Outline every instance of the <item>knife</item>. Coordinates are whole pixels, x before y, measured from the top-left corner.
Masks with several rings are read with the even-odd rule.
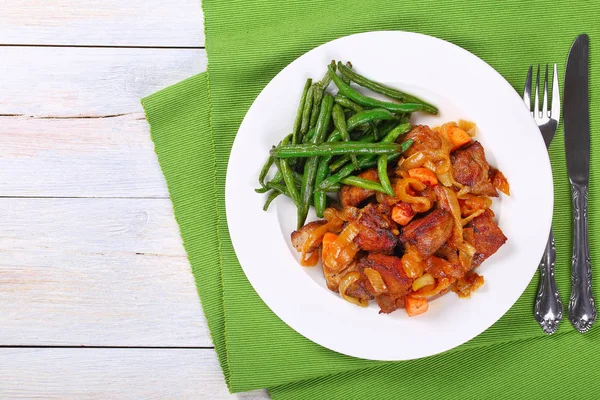
[[[571,275],[572,279],[572,290],[568,310],[569,319],[573,326],[580,332],[587,332],[595,321],[597,313],[592,291],[591,274],[591,266],[588,236],[588,192],[590,153],[589,88],[588,66],[589,60],[589,38],[585,33],[576,38],[570,50],[567,62],[564,86],[564,129],[567,170],[571,186],[573,209],[573,246]]]

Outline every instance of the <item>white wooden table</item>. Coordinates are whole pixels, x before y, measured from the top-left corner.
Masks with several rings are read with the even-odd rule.
[[[123,399],[166,398],[189,399],[267,399],[266,390],[229,396],[214,351],[163,178],[154,151],[139,98],[205,70],[206,61],[200,0],[5,0],[0,2],[0,399]]]

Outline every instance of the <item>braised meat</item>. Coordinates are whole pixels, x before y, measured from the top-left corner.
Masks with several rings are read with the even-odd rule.
[[[401,236],[401,240],[414,246],[423,258],[431,256],[449,239],[452,233],[454,220],[451,214],[447,211],[443,209],[436,209],[425,217],[414,220],[403,229]]]
[[[404,153],[406,156],[410,156],[416,153],[427,150],[435,150],[441,148],[442,144],[442,140],[439,135],[427,126],[425,125],[417,125],[405,136],[404,140],[412,139],[414,141],[411,147]]]
[[[291,241],[294,248],[299,252],[301,252],[304,245],[310,234],[317,228],[327,223],[327,220],[319,220],[308,223],[298,230],[292,232],[291,237]],[[315,243],[306,251],[309,253],[314,251],[321,245],[322,241],[322,236],[315,241]]]
[[[359,269],[363,270],[369,268],[376,270],[381,276],[387,288],[386,293],[376,297],[382,313],[387,313],[394,311],[397,307],[395,300],[403,297],[410,291],[412,283],[412,279],[408,278],[402,266],[401,259],[397,257],[371,253],[359,261]]]
[[[477,267],[486,259],[492,255],[506,242],[507,238],[495,222],[493,213],[488,209],[481,215],[473,219],[464,230],[465,239],[475,247],[476,251],[472,263],[473,267]]]
[[[355,240],[355,242],[361,250],[387,254],[391,254],[398,243],[397,237],[392,233],[393,225],[387,214],[382,213],[382,205],[377,206],[370,204],[362,209],[361,214],[356,223],[360,230]]]
[[[350,207],[348,206],[356,207],[377,193],[373,190],[370,190],[348,185],[343,185],[339,192],[339,198],[340,204],[344,207]],[[373,181],[378,183],[378,174],[376,169],[369,169],[358,175],[361,178]]]
[[[497,198],[498,194],[490,179],[489,172],[490,168],[486,160],[483,147],[479,142],[475,141],[466,148],[454,152],[451,156],[454,177],[457,182],[470,187],[472,193],[476,195],[485,195]]]

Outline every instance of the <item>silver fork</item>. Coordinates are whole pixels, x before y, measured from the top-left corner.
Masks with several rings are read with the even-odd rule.
[[[539,265],[540,275],[540,283],[534,307],[535,318],[546,334],[552,334],[556,331],[563,314],[563,305],[557,288],[554,274],[555,270],[556,251],[553,233],[551,229],[544,253]],[[531,101],[532,75],[533,65],[529,68],[524,92],[523,99],[539,128],[548,149],[558,127],[560,116],[560,93],[557,70],[558,65],[554,64],[552,88],[552,98],[551,109],[548,109],[548,64],[546,64],[542,110],[540,111],[539,97],[540,75],[540,65],[538,65],[535,90],[534,107],[532,112]]]

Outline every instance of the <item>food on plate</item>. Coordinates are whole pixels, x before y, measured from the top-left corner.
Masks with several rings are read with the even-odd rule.
[[[510,185],[502,172],[488,164],[483,146],[475,138],[477,128],[474,123],[465,121],[449,122],[437,127],[410,124],[410,113],[420,111],[436,114],[436,107],[414,96],[380,84],[358,74],[347,64],[331,62],[324,78],[316,83],[306,81],[292,132],[273,148],[259,176],[260,193],[268,193],[265,210],[273,199],[282,194],[291,198],[297,207],[298,227],[291,235],[292,246],[301,253],[300,264],[309,268],[321,262],[327,287],[349,302],[364,307],[375,299],[382,313],[390,313],[402,307],[410,317],[427,312],[430,300],[452,290],[463,299],[483,285],[485,279],[475,271],[484,261],[498,251],[507,239],[495,221],[491,199],[502,193],[510,195]],[[396,102],[383,101],[366,96],[350,86],[350,82],[387,96]],[[311,204],[320,219],[305,224]],[[334,96],[325,91],[331,81],[338,88]],[[270,173],[273,165],[277,167],[275,173]]]
[[[260,188],[255,191],[268,194],[264,209],[268,209],[270,203],[281,194],[291,197],[297,208],[297,227],[301,227],[307,219],[309,207],[313,205],[318,216],[322,217],[328,202],[327,194],[339,191],[342,185],[349,185],[367,190],[378,190],[382,187],[390,196],[393,190],[385,172],[388,165],[409,149],[413,141],[409,139],[398,141],[399,137],[412,129],[409,122],[411,112],[422,111],[437,115],[436,107],[410,94],[382,85],[354,72],[350,63],[345,64],[332,62],[322,80],[313,83],[312,79],[308,79],[304,86],[291,132],[278,145],[273,147],[268,158],[259,175]],[[350,85],[350,81],[389,97],[395,101],[383,101],[363,94]],[[381,182],[372,181],[358,175],[364,170],[375,165],[383,178]],[[332,82],[339,90],[335,96],[325,91]],[[272,166],[276,166],[276,173],[268,180]]]

